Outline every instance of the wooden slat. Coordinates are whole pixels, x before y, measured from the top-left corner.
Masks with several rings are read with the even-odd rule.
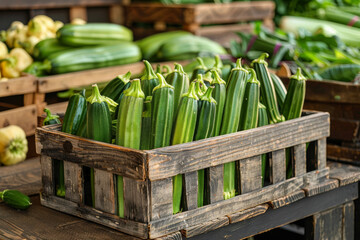
[[[119,74],[124,74],[128,71],[131,71],[132,74],[141,73],[144,65],[141,61],[137,63],[127,64],[126,65],[95,69],[77,72],[62,74],[51,76],[43,77],[39,78],[38,89],[39,93],[46,93],[65,90],[72,88],[85,86],[97,83],[109,81]],[[76,79],[76,81],[73,80]]]
[[[77,164],[69,162],[64,161],[64,169],[65,189],[65,198],[73,202],[78,203],[82,203],[83,201],[83,196],[82,175],[82,168]]]
[[[300,190],[280,198],[269,202],[270,206],[274,209],[276,209],[290,204],[306,197],[305,192],[302,190]]]
[[[37,141],[37,153],[40,154],[47,155],[56,159],[60,159],[76,163],[93,168],[107,171],[126,177],[143,180],[145,179],[145,163],[146,155],[144,152],[118,146],[113,144],[109,144],[83,138],[53,130],[49,130],[45,128],[38,128],[36,137]]]
[[[307,100],[304,104],[304,109],[315,110],[325,112],[329,112],[332,119],[347,120],[345,119],[352,120],[360,119],[360,104],[346,103],[340,103],[318,102]],[[331,123],[331,127],[336,126],[336,124],[332,124],[332,121]]]
[[[207,181],[209,182],[209,190],[210,192],[208,194],[210,203],[215,203],[223,200],[223,188],[224,190],[223,183],[224,166],[220,165],[219,166],[211,167],[209,169],[209,173]]]
[[[281,150],[273,151],[272,153],[272,157],[271,157],[269,162],[270,164],[270,181],[271,183],[275,184],[282,181],[286,179],[286,175],[285,156],[285,149],[279,149]]]
[[[321,181],[320,182],[311,184],[303,188],[303,189],[305,192],[307,197],[313,196],[315,195],[329,191],[339,187],[339,185],[338,180],[334,179],[325,179]]]
[[[182,240],[182,236],[181,232],[178,232],[174,233],[161,237],[154,239],[157,240]]]
[[[67,213],[72,215],[77,216],[96,223],[104,225],[111,228],[116,229],[120,231],[131,235],[136,237],[145,238],[145,240],[148,236],[147,228],[147,224],[137,222],[129,220],[123,219],[115,215],[106,213],[86,206],[79,208],[77,204],[67,200],[57,197],[47,196],[41,195],[41,204],[47,207]]]
[[[128,219],[140,222],[144,222],[144,223],[149,221],[149,202],[148,193],[149,195],[148,186],[148,181],[139,181],[132,179],[124,177],[123,179],[124,185],[124,215],[126,219]]]
[[[108,5],[119,4],[119,0],[88,0],[84,1],[74,0],[52,1],[42,0],[34,0],[30,2],[26,0],[2,0],[0,3],[0,9],[5,9],[3,10],[10,9],[14,10],[17,9],[31,9],[31,8],[35,9],[40,8],[65,8],[71,6],[104,6]]]
[[[328,178],[329,174],[329,168],[328,167],[318,170],[314,170],[304,175],[303,176],[305,186],[313,184],[317,184],[321,181]]]
[[[124,24],[124,13],[123,6],[118,5],[114,5],[109,8],[109,16],[110,22],[122,25]]]
[[[293,178],[286,181],[266,187],[256,191],[241,195],[236,196],[230,199],[209,205],[189,211],[187,211],[159,219],[159,220],[150,222],[149,227],[149,234],[151,238],[153,238],[164,235],[169,232],[173,232],[198,223],[212,220],[218,217],[233,213],[245,209],[257,206],[258,205],[281,197],[289,194],[295,190],[301,188],[303,184],[303,178]]]
[[[322,138],[329,135],[329,115],[326,113],[316,113],[308,116],[276,124],[239,132],[188,143],[146,151],[149,157],[149,179],[154,180],[174,176],[176,175],[226,163],[281,149]]]
[[[172,189],[173,185],[172,182],[172,178],[169,178],[165,179],[156,181],[152,181],[151,184],[150,207],[151,221],[161,219],[165,217],[170,216],[173,214],[173,193]]]
[[[262,164],[261,159],[261,155],[245,159],[240,161],[240,190],[241,194],[247,193],[260,189],[262,186],[262,169],[261,171]]]
[[[197,208],[198,204],[197,202],[198,188],[198,172],[196,171],[188,173],[186,173],[184,174],[183,178],[185,190],[184,190],[186,202],[187,210],[191,210]]]
[[[70,21],[72,21],[74,19],[79,18],[85,20],[83,21],[87,21],[87,16],[86,7],[71,7],[69,10]]]
[[[24,106],[27,106],[35,103],[34,100],[35,102],[34,97],[34,93],[26,93],[25,95],[24,93],[23,100]]]
[[[355,165],[360,166],[360,149],[347,147],[335,145],[333,144],[327,144],[327,157],[332,160],[340,161],[350,163]]]
[[[26,136],[29,136],[34,135],[37,124],[37,112],[36,105],[28,105],[30,106],[26,106],[13,109],[0,112],[0,128],[5,127],[11,125],[16,125],[22,128],[25,132]]]
[[[14,78],[7,81],[0,81],[0,97],[3,97],[17,95],[31,93],[35,93],[37,89],[37,84],[36,79],[34,76],[30,75],[26,75],[18,78]]]
[[[345,164],[338,163],[332,162],[328,162],[328,167],[329,165],[330,169],[329,177],[333,179],[337,179],[339,182],[339,186],[343,186],[360,181],[360,168],[358,167],[353,166]]]
[[[243,221],[247,219],[252,218],[256,216],[260,215],[266,212],[269,207],[269,205],[267,204],[261,204],[261,205],[241,211],[228,215],[228,217],[230,221],[231,224],[238,222]]]
[[[343,240],[347,240],[356,239],[354,238],[355,236],[355,224],[357,224],[356,221],[354,225],[355,217],[355,211],[354,202],[350,202],[348,203],[344,204],[343,208],[342,211],[343,209],[342,215],[343,213],[342,226],[342,238]],[[358,226],[358,225],[356,226],[357,228]]]
[[[337,207],[327,211],[316,214],[313,216],[312,229],[307,233],[308,237],[305,239],[342,239],[342,207]]]
[[[298,145],[294,146],[294,150],[293,167],[293,171],[295,174],[295,176],[300,176],[306,173],[306,144],[305,143]]]
[[[359,137],[360,133],[360,118],[356,120],[346,119],[331,118],[331,126],[330,131],[331,129],[330,139],[334,139],[344,141],[359,141],[360,139]]]
[[[50,113],[57,114],[62,113],[63,115],[66,111],[67,105],[68,105],[68,101],[64,102],[62,102],[49,105],[46,106],[46,108],[47,108],[52,112]]]
[[[229,218],[225,216],[225,217],[218,218],[211,221],[206,222],[195,226],[188,227],[184,229],[181,231],[183,235],[187,238],[188,238],[202,234],[219,228],[225,226],[229,224]]]
[[[41,170],[42,179],[43,189],[43,193],[50,196],[54,194],[54,188],[53,169],[53,162],[51,158],[47,156],[43,156],[43,154],[40,158]]]
[[[115,191],[114,176],[113,174],[106,171],[95,169],[94,170],[94,178],[95,200],[95,208],[103,211],[109,213],[115,214],[116,212],[116,197]]]
[[[326,138],[322,138],[317,141],[317,153],[318,169],[322,169],[326,167]]]
[[[18,190],[27,195],[39,194],[42,187],[41,179],[41,175],[40,158],[36,157],[37,158],[28,159],[23,162],[10,166],[0,166],[0,189],[14,189]]]

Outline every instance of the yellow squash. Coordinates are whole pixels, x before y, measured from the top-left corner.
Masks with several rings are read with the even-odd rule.
[[[23,129],[18,126],[14,125],[9,126],[4,128],[0,128],[0,163],[6,165],[13,165],[20,162],[25,160],[28,149],[26,135]]]

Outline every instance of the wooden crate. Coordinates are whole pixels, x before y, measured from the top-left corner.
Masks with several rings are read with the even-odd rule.
[[[328,145],[328,158],[335,160],[343,161],[355,164],[360,165],[360,97],[360,85],[356,85],[352,83],[348,83],[333,81],[329,81],[307,80],[306,92],[306,96],[304,105],[304,109],[330,112],[330,135]],[[287,85],[289,81],[289,78],[282,78],[283,82]]]
[[[329,113],[305,113],[301,118],[253,129],[179,145],[143,151],[126,148],[119,146],[95,141],[60,132],[60,124],[37,128],[37,151],[41,156],[43,190],[40,203],[48,207],[105,225],[136,237],[153,239],[165,235],[221,217],[268,202],[296,194],[300,190],[327,178],[329,170],[326,166],[326,138],[329,134]],[[236,161],[238,178],[237,183],[239,196],[223,201],[223,164]],[[184,196],[187,211],[172,215],[172,178],[179,174],[184,174]],[[95,181],[95,209],[85,205],[83,166],[94,168]],[[210,204],[197,209],[197,171],[201,169],[208,169],[208,191]],[[54,193],[54,160],[64,160],[66,194],[64,198],[56,197]],[[125,218],[117,217],[115,175],[123,176]],[[270,153],[270,183],[262,188],[261,167],[261,155],[265,153]],[[293,164],[294,177],[286,180],[285,151],[288,147],[294,151]],[[318,192],[316,187],[309,191],[311,193]],[[307,153],[305,145],[311,141]]]
[[[55,20],[59,20],[67,23],[76,18],[80,18],[90,22],[111,22],[119,24],[123,24],[124,20],[123,8],[122,8],[121,3],[129,2],[129,0],[86,0],[88,1],[74,0],[57,1],[53,0],[36,0],[32,1],[24,0],[18,0],[14,1],[10,0],[2,0],[0,3],[0,15],[4,17],[0,23],[0,29],[6,29],[10,26],[11,22],[17,20],[26,23],[34,16],[42,14],[50,16]]]
[[[215,4],[211,3],[201,4],[197,4],[175,5],[176,4],[165,5],[158,3],[132,3],[124,6],[125,12],[125,25],[133,30],[135,38],[139,39],[155,33],[179,29],[187,30],[197,35],[207,37],[216,41],[226,46],[229,44],[229,40],[238,38],[235,32],[241,31],[252,32],[252,25],[248,23],[249,21],[262,20],[267,27],[271,28],[275,27],[273,21],[275,5],[273,1],[256,1],[254,2],[235,2],[223,4]],[[138,27],[137,23],[151,23],[150,28]]]
[[[34,135],[37,124],[37,109],[35,103],[35,94],[37,86],[36,79],[33,75],[24,75],[18,78],[10,79],[7,81],[0,81],[0,128],[5,127],[9,125],[17,125],[21,127],[25,132],[27,136]]]

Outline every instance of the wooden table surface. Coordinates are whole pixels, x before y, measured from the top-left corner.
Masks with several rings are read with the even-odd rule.
[[[41,187],[40,167],[38,159],[32,159],[26,161],[17,167],[0,167],[0,190],[9,188],[18,189],[30,195],[33,204],[28,210],[22,211],[13,209],[7,206],[3,203],[0,203],[0,239],[8,240],[27,239],[52,239],[56,240],[73,239],[79,240],[84,239],[116,239],[133,240],[138,239],[103,226],[41,206],[38,193]],[[360,178],[360,173],[359,169],[351,166],[333,163],[329,165],[331,169],[330,174],[330,178],[335,178],[339,180],[339,188],[316,196],[312,199],[307,198],[278,209],[271,209],[261,216],[254,217],[235,224],[231,224],[227,226],[211,232],[200,235],[190,239],[226,239],[237,239],[244,234],[252,234],[283,225],[301,218],[312,214],[311,212],[301,211],[295,211],[303,208],[303,204],[311,207],[306,207],[310,211],[315,211],[315,206],[312,207],[316,201],[323,203],[319,208],[334,207],[337,202],[341,203],[357,198],[358,190],[358,182]],[[279,217],[282,213],[286,217],[283,219]],[[169,239],[179,239],[178,235]],[[268,224],[261,224],[265,219]],[[350,196],[346,200],[346,194]],[[284,210],[286,212],[292,214],[284,214]]]

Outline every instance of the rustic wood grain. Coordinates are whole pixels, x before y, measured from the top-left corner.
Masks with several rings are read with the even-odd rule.
[[[335,118],[331,118],[331,122],[330,126],[331,126],[330,130],[331,130],[330,138],[333,139],[344,141],[359,141],[360,139],[359,134],[360,136],[360,118],[356,120],[347,119]]]
[[[354,224],[355,218],[355,209],[354,202],[350,202],[343,205],[342,214],[343,214],[342,223],[342,239],[345,240],[349,240],[354,239],[355,233],[355,224],[357,228],[358,227],[357,223]]]
[[[137,237],[144,238],[148,238],[147,228],[146,224],[124,219],[112,214],[109,214],[93,208],[84,206],[80,208],[77,204],[61,198],[50,196],[41,195],[41,204],[47,207],[76,216],[80,217],[87,220],[112,228],[131,235]]]
[[[7,81],[0,81],[0,97],[4,97],[9,96],[18,95],[30,93],[35,93],[37,89],[37,86],[36,77],[28,74],[29,75],[25,75],[18,78],[14,78]]]
[[[182,234],[180,232],[176,232],[176,233],[171,234],[161,237],[154,239],[157,240],[182,240]]]
[[[209,191],[207,195],[209,196],[209,202],[211,203],[215,203],[223,200],[224,199],[223,194],[224,188],[223,184],[224,168],[223,164],[218,166],[212,167],[209,168],[209,173],[207,181],[209,182]]]
[[[151,217],[150,215],[151,221],[153,221],[158,220],[164,218],[173,214],[173,193],[172,189],[173,187],[172,178],[168,178],[166,179],[155,181],[151,181],[150,186],[150,192],[151,190],[150,199],[150,211]]]
[[[360,168],[350,165],[332,162],[328,162],[328,165],[330,169],[329,177],[333,179],[335,179],[339,180],[339,186],[343,186],[346,185],[360,181]]]
[[[174,232],[197,223],[213,220],[219,216],[223,216],[229,214],[245,209],[257,206],[258,205],[273,200],[291,193],[296,189],[302,188],[303,182],[303,178],[293,178],[288,180],[266,187],[256,191],[237,196],[233,198],[199,208],[162,218],[156,221],[151,221],[149,225],[149,234],[151,238],[153,238],[164,235],[170,232]]]
[[[116,212],[116,196],[115,191],[114,176],[113,174],[103,170],[95,169],[94,170],[94,178],[95,200],[95,208],[105,212],[108,213],[115,214]]]
[[[315,170],[307,173],[308,174],[303,175],[303,176],[304,183],[306,187],[306,185],[317,184],[327,178],[328,178],[329,174],[329,168],[327,167],[319,170]]]
[[[302,189],[305,191],[307,197],[313,196],[315,195],[329,191],[339,187],[339,184],[337,179],[325,179],[321,181],[319,181],[318,183],[314,183],[306,186]]]
[[[269,160],[270,174],[270,182],[273,184],[275,184],[282,181],[286,179],[286,175],[285,156],[285,149],[279,149],[281,150],[274,151],[272,152],[272,156]]]
[[[42,186],[41,179],[41,175],[40,158],[36,157],[31,159],[26,160],[18,164],[10,166],[0,166],[0,190],[9,189],[15,189],[20,191],[27,195],[31,195],[38,194]]]
[[[360,149],[347,147],[335,145],[336,144],[327,144],[327,157],[332,160],[344,162],[360,166]]]
[[[198,141],[146,151],[148,153],[149,173],[149,179],[154,180],[173,176],[201,169],[255,156],[256,155],[278,150],[303,143],[313,141],[325,137],[329,135],[329,115],[326,113],[316,113],[308,116],[280,123],[257,128]]]
[[[329,112],[331,117],[331,119],[336,120],[334,119],[339,119],[346,120],[344,119],[353,120],[359,120],[360,118],[360,104],[346,103],[337,103],[319,102],[311,101],[309,100],[304,103],[304,109],[310,109],[325,112]],[[335,126],[335,125],[331,123],[331,127]]]
[[[188,227],[184,229],[181,231],[185,238],[189,238],[214,230],[227,225],[229,224],[229,218],[225,216],[226,217],[222,217],[194,226]]]
[[[36,105],[32,104],[34,105],[30,105],[0,112],[0,128],[5,127],[11,125],[16,125],[22,128],[27,136],[34,135],[37,124],[37,109]]]
[[[63,161],[64,166],[64,170],[65,188],[65,199],[67,199],[71,201],[79,204],[83,202],[83,194],[82,173],[82,168],[77,164],[69,162]]]
[[[301,144],[294,146],[294,150],[293,167],[293,171],[295,174],[295,176],[300,176],[306,173],[306,143],[302,143],[304,144]]]
[[[318,169],[322,169],[326,167],[326,160],[327,162],[326,155],[326,138],[322,138],[318,140],[317,141],[317,158],[318,164],[317,162]]]
[[[51,158],[52,157],[45,156],[43,155],[41,156],[40,157],[41,170],[43,189],[43,193],[50,196],[53,195],[54,195],[54,179],[53,162]]]
[[[88,139],[78,137],[73,135],[46,129],[48,128],[38,128],[36,136],[38,154],[47,155],[54,158],[73,162],[82,165],[103,170],[127,177],[136,179],[145,180],[145,164],[146,154],[142,151],[126,148],[112,144],[104,143]]]
[[[264,213],[268,210],[269,206],[268,204],[262,204],[255,207],[244,210],[228,215],[229,220],[231,224],[246,220],[262,214]]]
[[[183,179],[183,186],[185,187],[184,191],[185,197],[186,202],[185,200],[187,210],[191,210],[197,208],[198,204],[197,200],[198,192],[198,172],[196,171],[188,173],[186,173],[184,174]]]
[[[280,198],[269,202],[270,206],[274,209],[276,209],[290,204],[306,197],[305,192],[302,190],[300,190]]]
[[[148,194],[149,196],[148,185],[148,181],[140,181],[124,177],[123,179],[124,185],[124,214],[125,218],[136,221],[145,223],[149,221],[149,201]]]
[[[240,165],[240,190],[241,194],[247,193],[258,190],[262,187],[262,169],[261,171],[262,164],[261,159],[261,155],[260,155],[242,160],[239,165]]]

